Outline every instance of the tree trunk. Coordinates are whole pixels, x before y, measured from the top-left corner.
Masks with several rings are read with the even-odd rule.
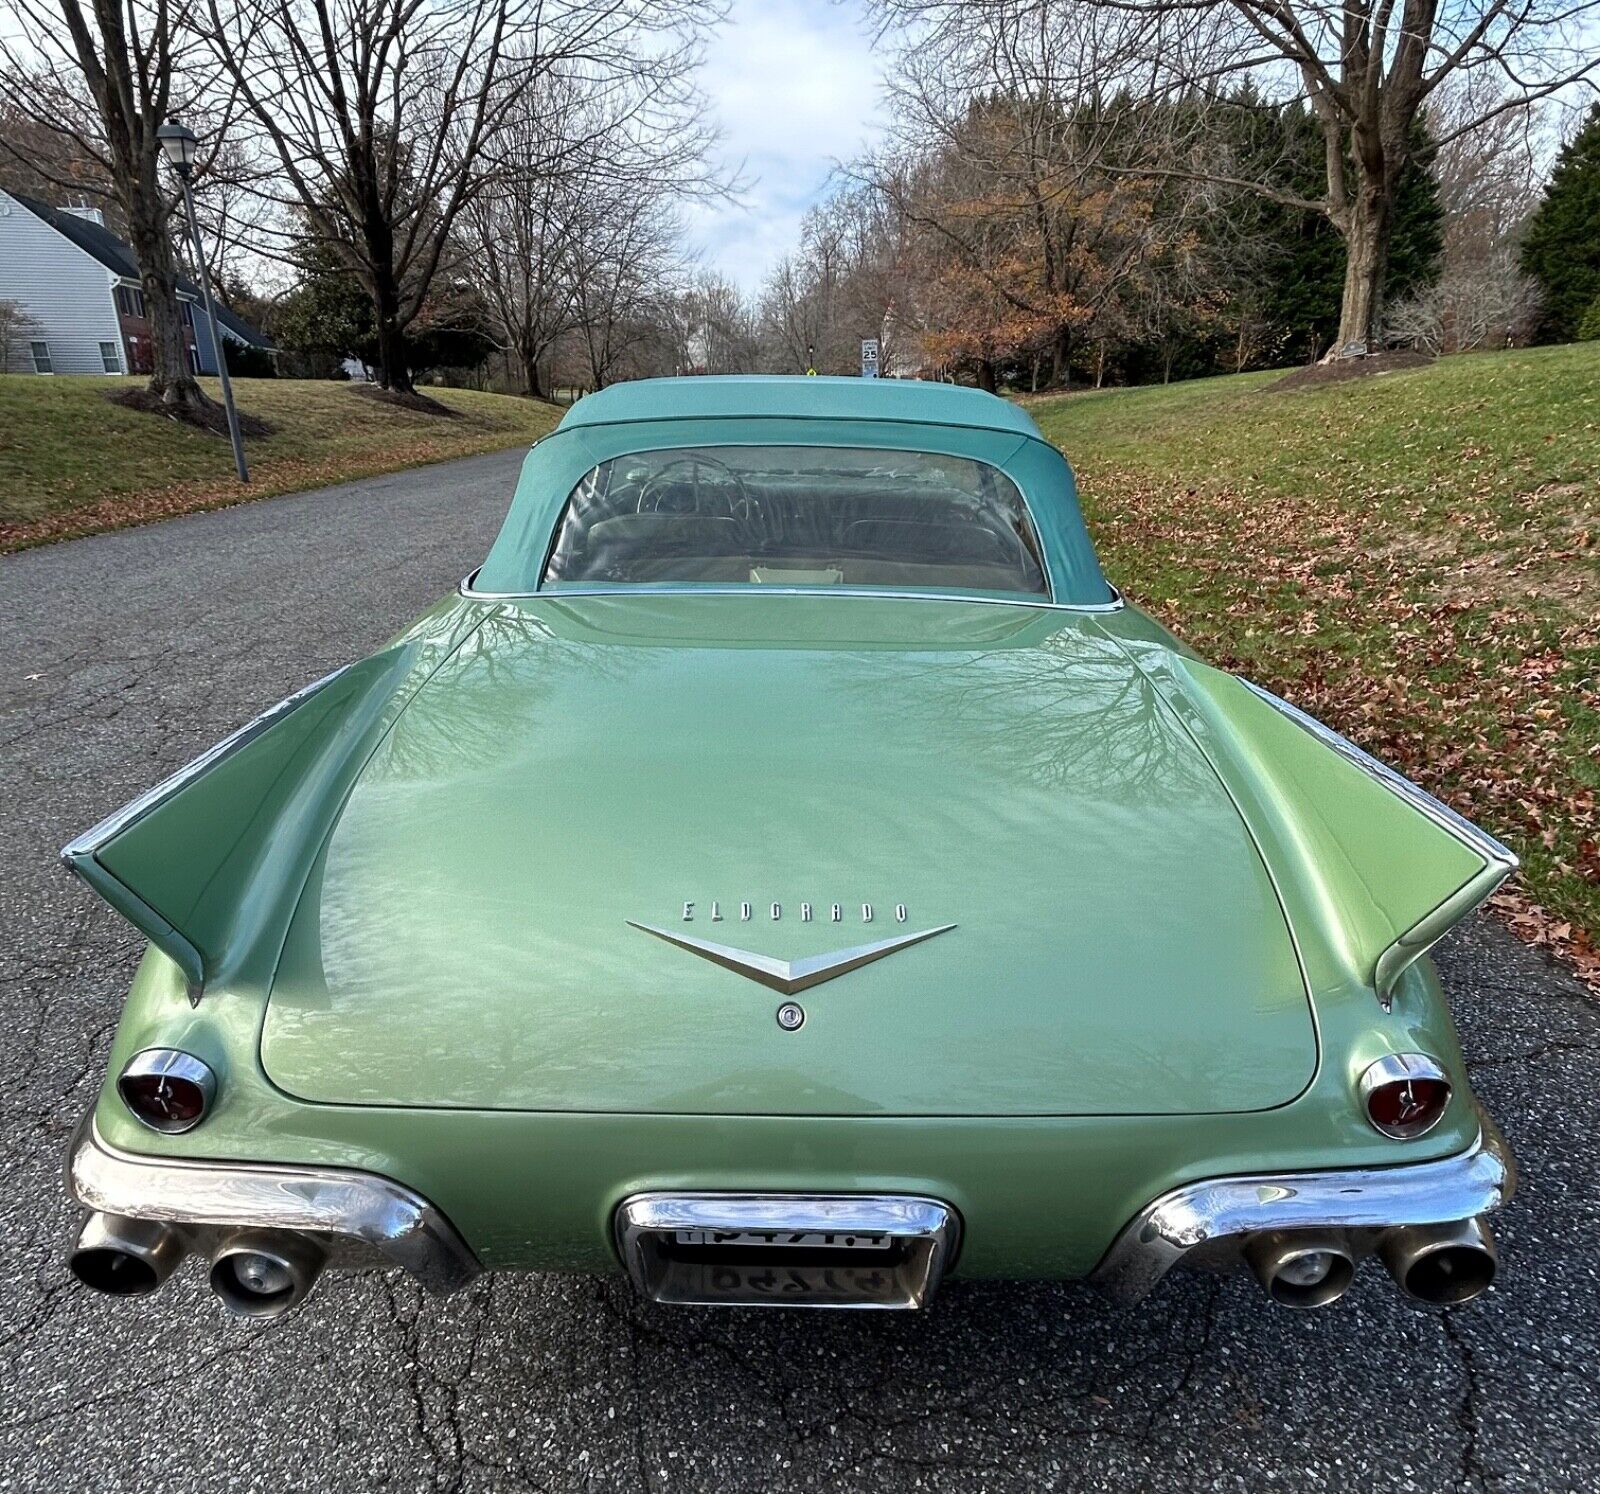
[[[525,391],[529,396],[542,399],[546,398],[542,383],[542,377],[538,353],[524,353],[522,357],[523,371],[523,379]]]
[[[188,342],[177,290],[177,263],[168,229],[175,226],[162,210],[159,188],[153,179],[155,164],[149,163],[151,178],[123,194],[123,205],[128,219],[130,243],[139,268],[141,288],[151,333],[152,359],[149,390],[167,404],[200,407],[210,403],[197,383],[189,358]]]
[[[374,306],[379,359],[378,381],[381,387],[395,392],[410,393],[414,388],[404,348],[404,340],[399,321],[399,295],[391,274],[380,271],[374,278]]]
[[[1057,327],[1052,348],[1052,364],[1051,385],[1057,387],[1066,387],[1070,382],[1072,339],[1071,328],[1064,324]]]
[[[394,269],[394,242],[392,226],[386,218],[374,187],[365,179],[361,186],[362,222],[366,265],[359,270],[372,297],[379,358],[378,380],[380,387],[396,392],[411,393],[414,387],[404,348],[403,329],[400,318],[400,289]]]
[[[1347,259],[1338,336],[1328,357],[1335,358],[1379,351],[1382,328],[1382,297],[1392,226],[1392,205],[1382,184],[1363,182],[1352,200],[1344,231]]]
[[[977,365],[977,380],[978,388],[989,393],[997,393],[997,379],[995,366],[992,360],[985,358],[979,358]]]
[[[377,339],[379,359],[378,380],[380,387],[396,392],[411,393],[414,387],[404,351],[403,337],[398,328],[397,317],[393,310],[380,311],[377,321]]]

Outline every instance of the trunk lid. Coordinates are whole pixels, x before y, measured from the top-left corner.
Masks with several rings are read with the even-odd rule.
[[[1120,648],[1082,613],[930,600],[693,596],[535,600],[500,606],[414,698],[364,769],[309,880],[291,926],[261,1036],[262,1063],[277,1084],[306,1100],[390,1105],[623,1112],[953,1115],[1185,1113],[1269,1108],[1292,1100],[1311,1080],[1318,1052],[1307,992],[1272,884],[1236,810],[1202,755]],[[791,995],[668,941],[694,939],[790,964],[954,924],[952,928]],[[785,999],[804,1008],[804,1026],[789,1032],[775,1018]]]

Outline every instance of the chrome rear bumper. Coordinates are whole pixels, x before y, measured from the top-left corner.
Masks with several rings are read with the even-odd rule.
[[[377,1174],[345,1169],[201,1161],[124,1153],[100,1139],[89,1116],[80,1126],[68,1156],[67,1180],[70,1193],[94,1214],[167,1224],[183,1250],[210,1256],[240,1230],[284,1232],[316,1239],[330,1267],[401,1266],[431,1292],[444,1293],[460,1289],[480,1273],[479,1262],[446,1217],[416,1192]]]
[[[1486,1117],[1475,1145],[1452,1157],[1388,1167],[1211,1178],[1175,1188],[1146,1205],[1123,1228],[1089,1279],[1119,1301],[1136,1304],[1175,1266],[1229,1271],[1248,1263],[1264,1284],[1312,1252],[1343,1281],[1359,1257],[1378,1253],[1408,1296],[1431,1303],[1465,1300],[1493,1279],[1493,1243],[1481,1219],[1512,1196],[1517,1182],[1511,1154]],[[307,1287],[321,1268],[400,1267],[436,1294],[457,1290],[479,1275],[481,1264],[448,1219],[421,1194],[375,1173],[337,1168],[201,1161],[125,1153],[103,1141],[87,1118],[74,1139],[67,1168],[70,1192],[93,1214],[74,1254],[82,1280],[127,1295],[156,1288],[188,1252],[222,1262],[244,1250],[255,1270],[272,1247],[307,1256]],[[613,1217],[616,1250],[639,1292],[656,1301],[689,1304],[787,1304],[839,1308],[915,1308],[926,1304],[955,1259],[964,1223],[951,1205],[923,1196],[845,1194],[641,1193],[624,1200]],[[1305,1290],[1293,1305],[1316,1306],[1338,1294],[1330,1287]]]
[[[1384,1236],[1400,1227],[1438,1225],[1473,1219],[1497,1208],[1514,1194],[1517,1179],[1511,1153],[1491,1121],[1483,1116],[1479,1138],[1470,1149],[1451,1157],[1384,1168],[1260,1175],[1203,1180],[1169,1191],[1146,1206],[1127,1224],[1089,1279],[1115,1299],[1137,1304],[1176,1265],[1229,1269],[1240,1263],[1248,1240],[1269,1233],[1311,1230],[1340,1231],[1356,1255],[1376,1252]]]

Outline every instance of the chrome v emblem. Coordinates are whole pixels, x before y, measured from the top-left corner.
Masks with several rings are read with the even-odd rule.
[[[956,928],[955,923],[794,961],[785,961],[629,920],[628,925],[789,996]]]

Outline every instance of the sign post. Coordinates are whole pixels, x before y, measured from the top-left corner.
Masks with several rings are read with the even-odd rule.
[[[862,339],[861,344],[861,376],[866,379],[879,377],[880,343],[878,339]]]

